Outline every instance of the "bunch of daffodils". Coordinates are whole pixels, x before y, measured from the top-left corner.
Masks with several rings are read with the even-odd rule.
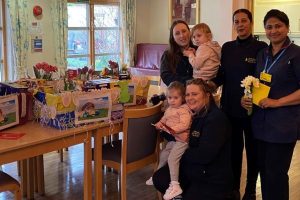
[[[252,88],[254,87],[258,88],[259,86],[259,79],[252,76],[248,76],[244,78],[241,82],[241,87],[242,87],[246,88],[244,89],[244,93],[246,97],[252,98]]]
[[[248,98],[252,98],[252,91],[253,87],[258,88],[259,86],[259,79],[252,76],[248,76],[244,78],[241,82],[241,87],[242,87],[246,88],[244,90],[244,97]],[[248,110],[248,115],[251,115],[252,113],[252,108]]]

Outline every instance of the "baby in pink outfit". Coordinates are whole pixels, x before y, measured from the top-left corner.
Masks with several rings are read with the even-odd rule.
[[[193,48],[189,48],[188,50],[184,50],[183,54],[189,58],[189,61],[193,68],[193,78],[200,78],[204,80],[210,80],[215,77],[219,68],[220,62],[221,52],[221,48],[217,41],[212,41],[212,33],[208,25],[204,23],[201,23],[196,25],[192,28],[191,35],[194,46],[198,46],[196,53]]]
[[[167,100],[169,105],[160,121],[155,124],[157,129],[162,130],[171,134],[176,138],[176,142],[171,141],[167,143],[166,148],[161,152],[159,164],[158,169],[163,166],[168,162],[170,173],[171,180],[170,187],[166,191],[164,195],[164,199],[171,199],[182,193],[182,190],[178,181],[179,173],[179,163],[182,156],[188,146],[188,138],[190,125],[191,123],[192,113],[188,106],[184,104],[185,88],[183,84],[176,81],[171,83],[167,89]],[[146,183],[147,184],[152,183],[151,177]]]

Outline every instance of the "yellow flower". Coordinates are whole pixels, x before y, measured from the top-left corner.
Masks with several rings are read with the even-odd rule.
[[[251,94],[252,92],[252,87],[254,87],[258,88],[259,86],[259,79],[256,78],[252,76],[248,76],[244,78],[241,82],[241,84],[242,82],[241,87],[244,87],[245,88],[244,92],[247,96],[247,94]]]

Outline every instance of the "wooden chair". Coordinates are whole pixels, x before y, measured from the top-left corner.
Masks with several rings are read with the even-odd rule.
[[[13,193],[14,193],[15,199],[16,200],[21,200],[22,196],[20,190],[20,183],[9,175],[4,172],[0,171],[0,192],[9,191]]]
[[[131,172],[135,171],[144,167],[152,163],[156,163],[156,165],[158,161],[159,147],[159,136],[155,127],[150,124],[155,123],[161,119],[162,113],[161,111],[162,103],[161,101],[160,103],[154,106],[141,109],[125,109],[123,120],[123,139],[121,140],[113,141],[112,144],[107,144],[103,145],[103,164],[116,170],[120,173],[121,179],[121,199],[126,200],[126,175]]]

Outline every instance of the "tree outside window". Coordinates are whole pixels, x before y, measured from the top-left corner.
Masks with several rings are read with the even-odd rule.
[[[67,57],[68,64],[68,68],[73,69],[89,65],[95,66],[95,70],[101,70],[108,65],[108,61],[112,60],[119,63],[121,53],[120,48],[120,9],[119,4],[97,4],[90,6],[86,3],[68,3],[68,59]],[[90,13],[95,13],[92,17]],[[91,23],[93,28],[89,28]]]

